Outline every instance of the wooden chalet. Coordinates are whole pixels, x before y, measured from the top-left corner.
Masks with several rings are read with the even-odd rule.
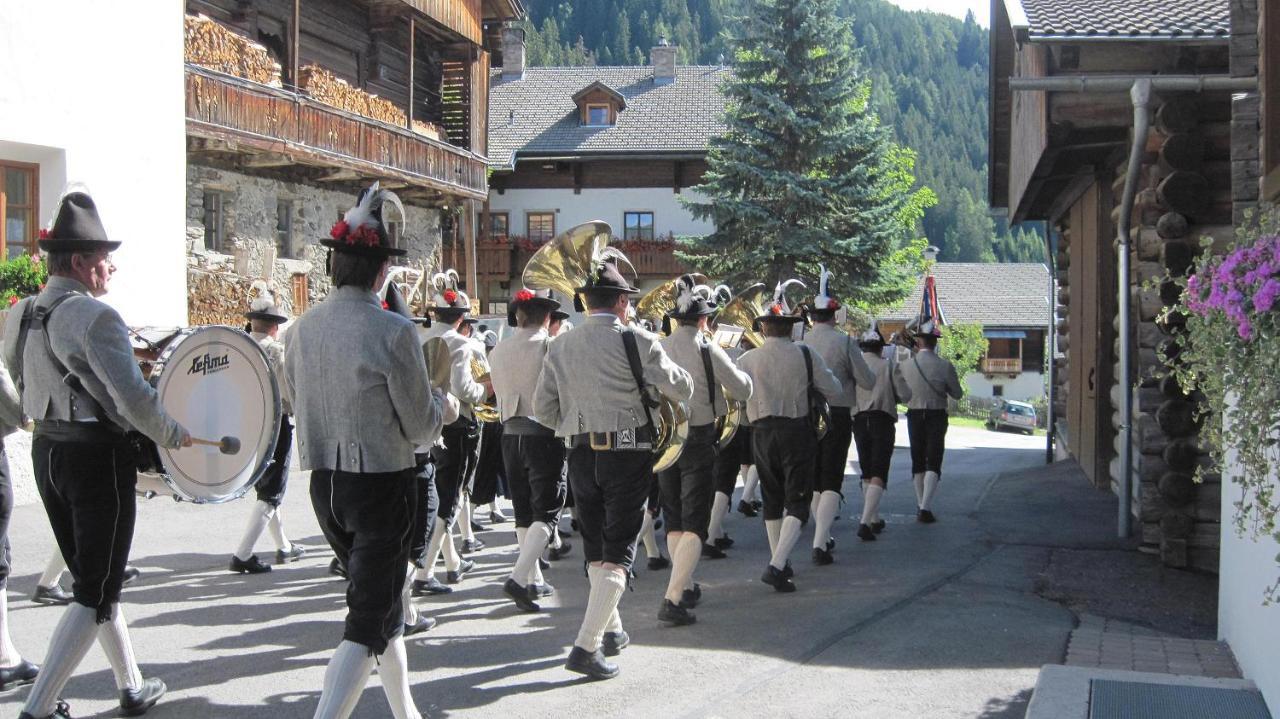
[[[305,248],[319,239],[340,210],[339,193],[350,197],[375,179],[395,191],[408,206],[429,211],[401,219],[406,236],[412,235],[422,258],[434,256],[443,240],[463,248],[458,268],[474,286],[474,211],[487,197],[487,105],[490,58],[501,53],[497,43],[503,23],[523,16],[522,0],[187,0],[185,81],[187,146],[189,169],[190,235],[204,234],[204,249],[223,253],[262,241],[267,258],[313,260]],[[277,207],[266,183],[280,183],[281,215],[258,218],[262,206]],[[258,262],[251,274],[279,275],[275,262]],[[294,281],[295,312],[307,302]],[[296,234],[305,223],[307,235],[278,242],[281,233]],[[236,219],[223,205],[242,199]],[[306,274],[323,282],[314,262]],[[240,227],[226,227],[235,218]]]

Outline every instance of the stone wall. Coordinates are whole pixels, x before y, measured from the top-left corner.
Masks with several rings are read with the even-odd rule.
[[[248,286],[244,280],[268,276],[283,306],[292,316],[299,314],[293,298],[294,276],[307,276],[308,306],[322,299],[331,287],[325,269],[327,250],[318,241],[327,237],[332,224],[356,202],[353,194],[305,184],[250,175],[189,162],[187,172],[187,249],[189,276],[193,279],[210,273],[231,275],[221,286]],[[408,250],[408,255],[398,259],[397,264],[433,269],[437,266],[440,243],[440,210],[406,205],[400,245]],[[224,234],[223,253],[204,248],[204,203],[206,189],[224,193]],[[295,258],[276,257],[277,201],[292,200]],[[200,287],[215,287],[215,282],[193,282],[188,306],[193,319],[220,315],[220,298],[199,296]]]

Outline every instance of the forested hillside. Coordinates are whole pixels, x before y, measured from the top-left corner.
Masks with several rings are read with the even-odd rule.
[[[988,35],[972,18],[965,21],[934,13],[907,12],[883,0],[842,0],[843,12],[854,19],[854,33],[872,88],[873,103],[884,123],[894,128],[897,141],[919,153],[915,171],[920,182],[937,192],[939,204],[926,212],[922,227],[930,242],[941,247],[941,259],[949,261],[1043,261],[1043,242],[1032,232],[1010,231],[992,222],[986,211],[986,146],[988,115]],[[719,64],[729,52],[726,27],[746,4],[745,0],[529,0],[528,60],[531,65],[646,64],[650,47],[663,37],[680,49],[680,63]]]

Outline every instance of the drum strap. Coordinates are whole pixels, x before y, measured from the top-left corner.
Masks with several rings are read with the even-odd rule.
[[[100,403],[87,394],[79,377],[68,370],[55,354],[47,328],[48,323],[53,311],[65,301],[77,294],[69,292],[56,298],[47,306],[38,306],[35,301],[28,303],[22,316],[17,344],[16,360],[17,366],[15,373],[18,393],[21,397],[25,383],[23,368],[25,348],[29,330],[39,331],[44,337],[47,354],[55,370],[72,392],[84,402],[87,395],[89,400],[87,406],[95,407],[94,416],[99,422],[110,423]]]

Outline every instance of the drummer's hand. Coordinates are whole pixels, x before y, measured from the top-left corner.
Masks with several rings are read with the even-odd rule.
[[[192,438],[189,433],[184,430],[182,434],[180,442],[180,446],[184,448],[193,446]]]

